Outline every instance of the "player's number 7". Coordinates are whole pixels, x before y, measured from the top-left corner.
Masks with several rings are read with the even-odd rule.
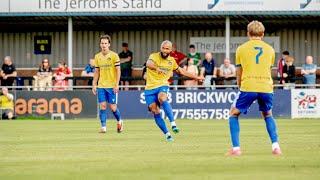
[[[259,50],[259,52],[256,56],[256,64],[259,64],[259,57],[262,55],[263,51],[262,47],[254,47],[255,50]]]

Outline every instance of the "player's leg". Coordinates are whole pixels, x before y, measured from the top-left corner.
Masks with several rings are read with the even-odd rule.
[[[241,113],[246,113],[249,108],[256,98],[257,97],[257,93],[245,92],[240,91],[237,96],[232,105],[230,109],[229,118],[229,125],[231,137],[232,144],[233,148],[226,154],[229,155],[241,155],[240,144],[240,128],[239,121],[238,117],[239,117]]]
[[[167,95],[169,88],[168,86],[164,86],[159,88],[158,100],[161,105],[162,105],[163,109],[171,124],[172,130],[175,133],[179,133],[180,130],[177,126],[174,119],[172,108],[168,101],[167,100]]]
[[[115,94],[113,90],[113,88],[108,88],[107,91],[107,101],[109,104],[111,110],[113,114],[117,121],[117,132],[120,133],[123,131],[123,120],[121,119],[121,115],[119,109],[117,108],[117,104],[118,94]]]
[[[160,111],[158,99],[157,95],[158,89],[153,89],[155,90],[145,90],[145,95],[146,103],[149,109],[152,113],[154,115],[154,119],[157,125],[160,129],[166,136],[167,137],[167,141],[173,141],[173,139],[167,128],[165,123],[163,119],[160,114]]]
[[[278,138],[277,127],[274,119],[272,113],[272,107],[273,93],[259,93],[258,95],[258,99],[259,109],[265,121],[267,130],[271,141],[272,143],[272,150],[273,154],[281,154],[281,150],[278,142]]]
[[[107,100],[106,94],[106,90],[103,88],[98,88],[97,90],[98,100],[100,108],[100,114],[101,128],[100,133],[106,133],[106,125],[107,115],[106,110],[107,104],[106,100]]]

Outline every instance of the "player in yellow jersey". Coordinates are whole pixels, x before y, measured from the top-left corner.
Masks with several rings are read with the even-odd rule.
[[[173,133],[177,133],[181,130],[177,126],[174,120],[172,109],[171,105],[167,102],[167,95],[169,88],[169,83],[168,81],[174,71],[175,71],[184,76],[192,78],[199,81],[203,81],[204,77],[198,77],[184,70],[177,65],[175,59],[169,55],[172,50],[172,43],[167,40],[162,42],[160,50],[161,52],[151,54],[146,64],[147,69],[146,76],[146,83],[145,94],[146,102],[150,111],[153,113],[155,121],[158,126],[166,136],[168,142],[174,141],[167,128],[165,123],[160,114],[159,106],[161,105],[166,115],[170,121]]]
[[[109,103],[110,108],[114,115],[117,120],[117,133],[121,133],[123,129],[123,121],[121,120],[119,108],[118,110],[117,105],[117,94],[119,90],[119,84],[121,72],[120,69],[120,60],[118,54],[114,52],[109,49],[111,41],[111,37],[107,35],[100,36],[100,42],[101,52],[95,55],[95,68],[92,91],[95,95],[98,94],[98,99],[100,106],[100,118],[102,127],[99,133],[106,133],[106,123],[107,115],[106,113],[107,103]]]
[[[276,124],[272,115],[273,85],[273,81],[271,75],[271,67],[274,65],[275,53],[273,48],[262,40],[265,29],[262,23],[258,21],[251,21],[247,27],[249,41],[239,46],[236,52],[237,80],[240,90],[236,98],[231,107],[230,111],[229,124],[233,148],[226,155],[239,155],[241,154],[239,138],[240,128],[238,118],[241,113],[246,113],[248,109],[255,100],[258,102],[261,113],[265,121],[268,133],[272,142],[272,150],[273,154],[282,154],[278,142],[278,137],[276,128]]]

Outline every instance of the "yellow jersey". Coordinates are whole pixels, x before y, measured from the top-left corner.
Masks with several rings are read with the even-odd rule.
[[[156,66],[167,73],[163,74],[158,74],[156,70],[152,70],[148,68],[147,67],[146,76],[146,90],[154,89],[163,86],[168,86],[169,84],[168,80],[169,80],[174,70],[177,70],[179,67],[176,62],[174,58],[170,56],[167,57],[167,59],[163,59],[160,54],[160,52],[156,53],[151,54],[148,60],[149,60],[153,61]]]
[[[3,109],[14,109],[14,105],[13,101],[4,95],[1,95],[0,100],[2,110]],[[10,98],[11,96],[12,98],[13,99],[13,95],[11,94],[9,94]]]
[[[120,66],[120,59],[117,53],[113,52],[114,51],[110,51],[105,55],[103,55],[102,52],[99,53],[95,55],[95,67],[100,69],[100,74],[98,82],[98,87],[101,88],[113,88],[116,84],[116,66]]]
[[[275,56],[275,52],[273,48],[268,44],[260,40],[250,40],[237,48],[236,55],[236,65],[241,66],[243,70],[241,80],[241,85],[240,90],[247,92],[252,92],[273,93],[273,82],[271,74],[271,68],[274,64]]]

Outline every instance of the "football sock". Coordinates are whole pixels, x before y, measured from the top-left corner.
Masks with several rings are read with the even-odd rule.
[[[170,122],[173,122],[174,120],[174,118],[171,105],[169,103],[166,99],[164,102],[163,100],[162,106],[164,111]]]
[[[118,122],[121,120],[120,116],[120,112],[118,108],[117,107],[116,111],[113,112],[114,117],[116,118]]]
[[[168,133],[168,130],[164,121],[160,114],[155,114],[154,117],[156,123],[163,133],[166,134]]]
[[[273,152],[276,148],[280,149],[280,147],[278,143],[279,142],[274,142],[276,143],[272,143],[272,150]]]
[[[274,120],[273,116],[269,116],[264,119],[265,121],[267,130],[272,143],[278,142],[278,138],[276,124]]]
[[[167,138],[168,137],[172,135],[171,134],[169,132],[165,134]]]
[[[100,108],[100,117],[101,125],[102,127],[106,127],[106,121],[107,117],[106,110],[101,110]]]
[[[176,125],[175,121],[172,121],[171,124],[172,128],[174,126],[176,126]]]
[[[239,147],[240,142],[239,141],[240,128],[239,124],[238,117],[232,116],[230,117],[229,118],[229,125],[231,136],[232,143],[233,147]]]

